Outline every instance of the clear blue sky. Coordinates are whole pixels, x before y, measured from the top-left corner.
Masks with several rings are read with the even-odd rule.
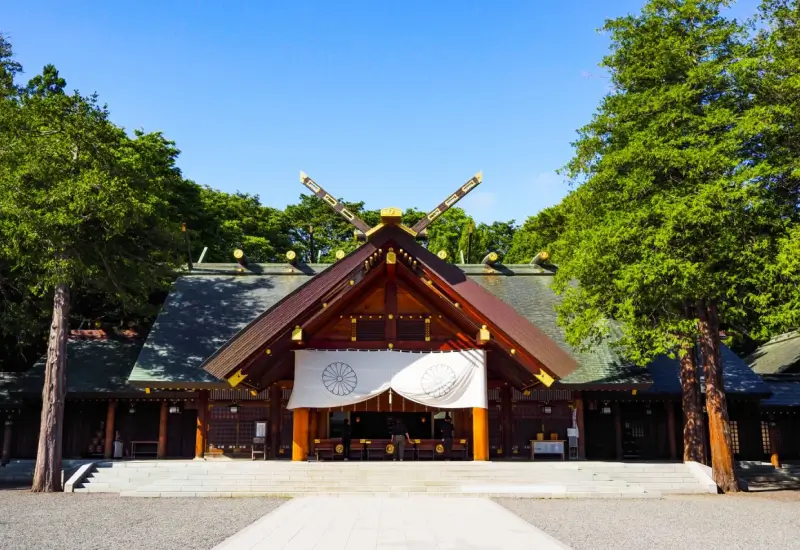
[[[485,183],[460,204],[479,221],[523,219],[560,200],[568,187],[554,172],[569,159],[575,130],[587,122],[608,85],[597,65],[606,51],[608,38],[596,32],[605,19],[640,9],[644,0],[502,1],[365,1],[199,2],[183,1],[91,2],[4,2],[0,30],[8,35],[29,78],[47,63],[55,64],[70,86],[86,94],[96,91],[109,106],[115,122],[129,129],[161,130],[183,150],[179,163],[186,177],[223,190],[257,193],[265,204],[280,207],[295,201],[303,190],[297,176],[302,169],[335,196],[364,201],[369,209],[389,206],[431,208],[480,169]],[[758,0],[740,0],[732,12],[736,17],[751,15]]]

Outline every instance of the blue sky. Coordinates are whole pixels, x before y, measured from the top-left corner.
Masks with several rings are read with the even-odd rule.
[[[431,208],[479,170],[484,171],[484,183],[460,204],[479,221],[521,220],[559,201],[569,189],[555,171],[569,159],[576,129],[588,121],[608,85],[597,65],[607,49],[607,37],[595,31],[605,19],[640,9],[643,0],[505,1],[370,1],[196,2],[184,1],[92,2],[5,2],[0,30],[9,36],[29,78],[48,62],[56,65],[70,86],[86,94],[96,91],[110,107],[113,120],[128,129],[161,130],[183,150],[179,163],[186,177],[218,189],[256,193],[265,204],[283,208],[303,191],[297,176],[301,169],[339,198],[365,201],[368,208],[391,206]],[[738,17],[752,15],[758,0],[740,0],[731,13]]]

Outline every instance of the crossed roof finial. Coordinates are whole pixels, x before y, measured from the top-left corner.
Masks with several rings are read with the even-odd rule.
[[[482,182],[482,172],[478,172],[457,190],[420,220],[411,229],[402,224],[402,212],[396,208],[386,208],[381,210],[381,224],[375,227],[371,227],[360,218],[351,212],[340,202],[302,171],[300,171],[300,182],[354,226],[357,230],[367,237],[379,228],[388,223],[395,223],[416,237],[422,233],[429,225],[459,201]]]

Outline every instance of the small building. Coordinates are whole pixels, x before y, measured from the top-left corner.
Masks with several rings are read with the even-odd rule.
[[[775,337],[755,350],[746,360],[754,372],[760,375],[769,388],[772,396],[762,401],[762,429],[765,440],[764,453],[770,453],[769,436],[773,439],[776,466],[782,460],[800,460],[800,384],[800,331],[793,331]]]
[[[123,457],[247,457],[261,447],[271,459],[343,459],[340,437],[346,419],[353,433],[352,458],[387,459],[391,424],[401,419],[413,441],[407,458],[439,458],[442,454],[440,428],[446,417],[453,419],[455,456],[474,460],[530,458],[533,450],[559,458],[680,460],[682,456],[682,421],[678,361],[663,356],[644,368],[629,363],[607,342],[586,353],[568,346],[553,309],[559,299],[551,289],[554,267],[546,264],[505,265],[490,257],[481,265],[453,265],[425,248],[396,215],[386,216],[359,248],[332,264],[303,264],[293,256],[283,264],[196,264],[176,279],[152,328],[144,341],[101,333],[74,332],[69,344],[64,442],[64,457],[113,457],[117,440]],[[736,458],[764,459],[761,400],[776,392],[728,348],[723,349],[723,367]],[[35,457],[43,371],[41,362],[22,375],[0,378],[0,399],[9,453],[14,459]]]

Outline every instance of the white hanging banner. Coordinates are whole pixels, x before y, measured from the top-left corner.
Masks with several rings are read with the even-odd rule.
[[[482,349],[447,352],[408,352],[392,350],[368,351],[342,350],[297,350],[295,354],[295,376],[293,389],[287,409],[311,407],[322,408],[351,405],[376,397],[390,388],[407,399],[430,407],[447,408],[488,407],[485,353]]]

